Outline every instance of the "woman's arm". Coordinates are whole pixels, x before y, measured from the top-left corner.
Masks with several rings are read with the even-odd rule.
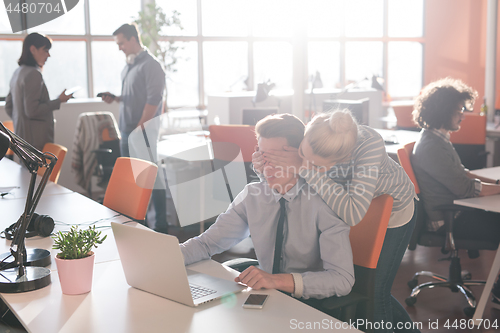
[[[355,149],[353,158],[354,163],[348,167],[353,169],[348,171],[341,165],[335,165],[327,172],[323,172],[313,169],[312,170],[302,169],[300,174],[342,220],[349,225],[353,226],[360,222],[365,215],[373,198],[379,176],[381,163],[386,154],[385,147],[382,138],[374,136],[365,141]],[[349,172],[351,172],[353,177],[344,185],[334,179],[340,179]]]

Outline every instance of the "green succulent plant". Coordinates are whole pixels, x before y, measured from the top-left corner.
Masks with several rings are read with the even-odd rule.
[[[101,231],[96,231],[94,226],[81,230],[76,226],[72,226],[70,230],[66,234],[60,231],[53,236],[54,242],[53,249],[57,249],[61,251],[57,255],[58,258],[63,259],[80,259],[92,255],[92,249],[93,247],[97,248],[97,244],[102,244],[108,235],[106,235],[100,239]]]

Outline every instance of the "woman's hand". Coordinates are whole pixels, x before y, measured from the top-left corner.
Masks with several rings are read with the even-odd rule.
[[[252,163],[254,167],[254,168],[258,173],[263,174],[264,164],[265,166],[265,161],[262,154],[259,150],[259,146],[255,146],[255,151],[252,155]]]
[[[303,159],[299,156],[297,148],[289,146],[285,146],[283,151],[277,150],[270,150],[263,153],[264,160],[272,166],[277,167],[281,167],[289,173],[294,173],[292,174],[298,175],[303,165]]]
[[[65,94],[66,90],[65,88],[62,93],[58,96],[59,100],[63,103],[63,102],[67,102],[69,99],[73,97],[73,94],[67,95]]]

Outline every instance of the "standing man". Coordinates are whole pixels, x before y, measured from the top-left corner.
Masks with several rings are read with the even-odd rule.
[[[159,121],[152,121],[145,127],[147,122],[160,115],[162,111],[163,99],[165,88],[165,73],[158,59],[151,54],[147,48],[143,46],[139,34],[137,24],[125,24],[112,33],[120,50],[126,54],[126,65],[121,74],[122,84],[121,96],[115,96],[108,92],[104,93],[102,98],[106,103],[119,102],[120,106],[119,127],[121,135],[120,147],[122,157],[136,156],[129,146],[129,136],[135,129],[144,131],[145,135],[147,130],[148,143],[151,150],[151,159],[154,163],[157,159],[156,147],[159,131]],[[165,189],[160,189],[158,179],[152,194],[152,199],[156,214],[155,231],[167,233],[166,208],[166,198]]]

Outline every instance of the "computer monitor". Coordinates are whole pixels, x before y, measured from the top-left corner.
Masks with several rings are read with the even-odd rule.
[[[327,112],[331,110],[340,109],[349,109],[354,117],[358,122],[359,124],[368,125],[369,121],[369,98],[365,98],[358,100],[344,100],[340,99],[334,100],[325,100],[323,103],[323,112]]]
[[[279,113],[279,108],[277,107],[267,107],[265,108],[259,108],[243,109],[242,112],[242,124],[245,125],[251,125],[255,126],[258,121],[266,117],[266,116],[274,114]]]

